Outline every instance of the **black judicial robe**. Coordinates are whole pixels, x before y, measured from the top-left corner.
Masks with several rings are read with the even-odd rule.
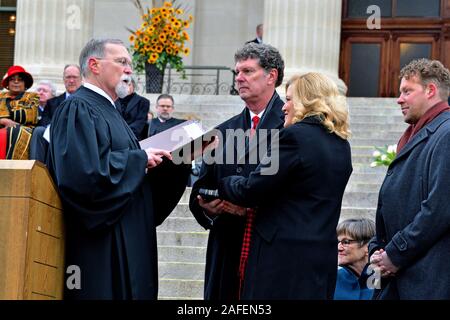
[[[65,299],[156,299],[158,289],[156,227],[169,215],[184,192],[189,172],[184,166],[176,166],[168,160],[145,174],[147,159],[145,151],[140,150],[138,142],[131,130],[109,100],[89,89],[81,87],[72,97],[63,103],[63,107],[57,109],[51,127],[48,167],[56,184],[63,203],[66,231],[66,266],[77,265],[81,271],[81,289],[70,289],[65,287]]]

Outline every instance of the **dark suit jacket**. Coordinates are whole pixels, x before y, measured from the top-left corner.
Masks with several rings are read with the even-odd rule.
[[[384,248],[392,263],[400,268],[399,272],[388,284],[382,283],[383,291],[380,297],[405,299],[450,299],[450,228],[450,203],[449,199],[450,191],[450,112],[444,112],[420,130],[403,148],[389,167],[384,181],[380,190],[376,218],[376,236],[369,244],[370,256],[376,249]]]
[[[233,149],[225,147],[216,149],[218,158],[223,159],[223,164],[208,164],[204,162],[198,179],[193,187],[190,199],[190,209],[198,222],[206,229],[210,230],[208,242],[206,261],[204,298],[208,300],[237,300],[239,284],[238,271],[245,222],[245,218],[228,214],[219,216],[212,222],[205,214],[203,210],[198,204],[196,197],[200,188],[216,189],[221,178],[234,175],[248,176],[250,172],[256,168],[257,162],[250,163],[246,152],[246,162],[238,164],[236,159],[231,165],[225,163],[228,152],[233,152],[235,160],[238,156],[236,145]],[[281,109],[284,103],[279,97],[275,92],[257,128],[258,134],[260,129],[282,129],[284,121],[284,114]],[[220,145],[226,146],[234,140],[226,135],[226,129],[241,129],[246,130],[250,129],[250,114],[246,107],[241,113],[221,124],[218,128],[222,135]]]
[[[149,110],[150,104],[149,100],[135,93],[134,93],[122,99],[119,99],[122,108],[121,112],[123,117],[137,138],[141,140],[147,137],[146,125],[147,123],[147,114]]]
[[[58,96],[48,100],[46,106],[43,111],[41,120],[39,121],[38,126],[46,126],[50,124],[56,109],[66,98],[66,92],[64,92],[64,93]]]
[[[259,43],[258,38],[255,38],[255,39],[247,41],[245,44],[252,43],[260,44],[260,41]]]
[[[270,149],[271,161],[278,161],[278,170],[266,171],[270,166],[261,165],[247,177],[233,176],[222,179],[219,185],[219,194],[221,198],[246,207],[257,207],[245,277],[242,299],[260,300],[285,299],[333,299],[337,272],[337,250],[336,229],[339,218],[344,191],[352,170],[350,145],[348,141],[328,132],[317,117],[308,117],[280,131],[279,142]]]
[[[187,121],[183,119],[171,118],[165,122],[161,122],[158,118],[155,118],[151,121],[148,133],[148,137],[152,136],[170,128],[171,128],[181,123]]]

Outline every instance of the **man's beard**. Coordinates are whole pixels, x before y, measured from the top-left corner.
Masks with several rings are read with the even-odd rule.
[[[159,117],[163,120],[169,120],[171,118],[171,114],[169,113],[163,113],[159,114]]]
[[[119,98],[125,98],[129,93],[129,84],[131,81],[131,77],[127,75],[123,75],[120,80],[118,84],[116,85],[115,90],[116,93]]]

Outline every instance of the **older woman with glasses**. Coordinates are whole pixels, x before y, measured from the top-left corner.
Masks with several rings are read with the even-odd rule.
[[[33,77],[20,66],[13,66],[8,69],[1,83],[2,87],[7,89],[7,91],[0,93],[0,160],[4,159],[25,160],[29,158],[29,148],[33,127],[37,124],[38,120],[39,95],[36,93],[24,92],[32,86],[33,82]]]
[[[337,227],[338,247],[338,263],[339,267],[334,300],[370,300],[373,294],[373,289],[367,287],[367,282],[369,275],[367,272],[368,262],[368,242],[375,234],[375,225],[372,220],[361,218],[363,219],[349,219],[341,222]]]

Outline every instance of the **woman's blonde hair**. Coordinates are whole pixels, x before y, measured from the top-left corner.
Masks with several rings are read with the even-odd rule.
[[[340,94],[336,84],[326,76],[320,73],[315,72],[311,72],[303,75],[295,75],[287,82],[286,89],[292,85],[292,97],[295,113],[293,119],[293,123],[300,121],[309,116],[317,116],[322,120],[322,124],[327,128],[330,133],[334,133],[344,139],[348,139],[350,135],[349,124],[349,118],[348,109],[345,96]]]

